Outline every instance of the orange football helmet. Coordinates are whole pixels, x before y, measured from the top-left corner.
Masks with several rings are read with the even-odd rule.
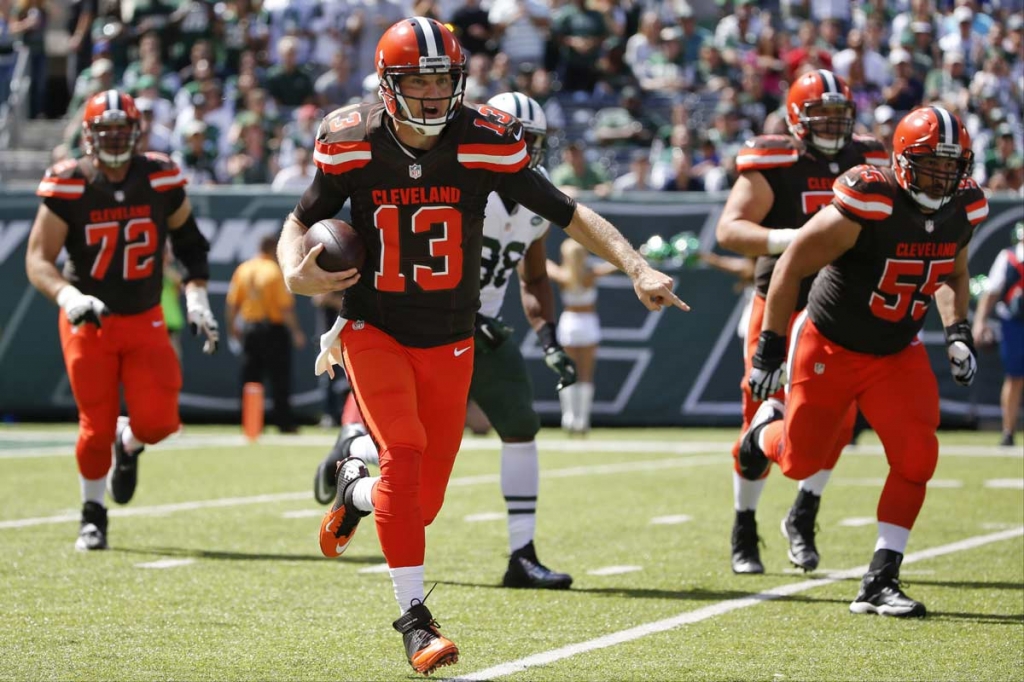
[[[395,23],[383,34],[376,48],[377,74],[380,82],[379,92],[388,113],[394,120],[409,125],[422,135],[434,136],[439,134],[460,110],[464,94],[466,54],[452,32],[438,21],[422,17],[411,17]],[[406,75],[450,74],[453,94],[435,98],[413,97],[402,92],[401,81]],[[410,107],[410,101],[419,102],[419,116]]]
[[[134,152],[134,148],[141,131],[140,114],[132,97],[126,93],[111,89],[93,95],[86,103],[82,122],[83,130],[83,147],[86,154],[94,156],[98,161],[109,167],[116,168],[129,161]]]
[[[802,140],[827,155],[835,155],[851,140],[856,116],[856,109],[850,89],[844,80],[830,71],[821,69],[807,72],[796,80],[788,90],[786,106],[788,127],[792,135]]]
[[[961,190],[961,182],[972,174],[974,159],[969,133],[956,115],[938,105],[918,108],[907,115],[895,127],[893,143],[893,169],[899,185],[923,208],[933,210],[940,208]]]

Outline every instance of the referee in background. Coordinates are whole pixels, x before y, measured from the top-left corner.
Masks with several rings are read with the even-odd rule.
[[[226,299],[226,315],[228,332],[232,338],[242,342],[242,383],[262,382],[265,376],[269,378],[273,403],[272,421],[282,433],[294,433],[298,431],[290,406],[291,347],[302,348],[306,341],[295,314],[295,300],[286,287],[283,275],[276,258],[277,235],[263,237],[258,255],[239,265],[233,274]]]

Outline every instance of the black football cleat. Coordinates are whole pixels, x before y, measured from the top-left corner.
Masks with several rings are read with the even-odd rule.
[[[760,558],[759,546],[761,541],[758,535],[754,509],[746,511],[736,511],[732,534],[732,555],[731,559],[732,571],[737,574],[764,574],[764,568]]]
[[[335,498],[337,478],[337,464],[348,457],[351,444],[354,439],[368,433],[362,424],[355,423],[342,426],[337,440],[331,450],[318,466],[314,478],[314,497],[319,504],[328,504]]]
[[[781,523],[782,534],[787,538],[789,544],[788,551],[788,558],[794,566],[808,572],[816,569],[820,562],[820,557],[816,548],[815,540],[816,534],[816,520],[821,497],[805,490],[800,490],[791,510]]]
[[[763,477],[772,463],[758,445],[758,438],[764,427],[773,422],[784,418],[784,405],[776,399],[770,398],[760,406],[755,414],[747,431],[741,439],[738,460],[741,475],[748,480],[756,481]]]
[[[352,501],[354,485],[359,479],[368,477],[368,471],[361,460],[349,456],[337,464],[335,501],[331,509],[326,512],[322,520],[319,535],[319,543],[323,555],[329,558],[337,558],[344,552],[357,529],[360,520],[370,513],[357,508]]]
[[[138,459],[144,450],[144,446],[131,453],[127,452],[123,444],[122,437],[123,432],[129,423],[128,417],[120,416],[118,418],[113,447],[113,462],[110,474],[108,478],[108,491],[112,499],[119,504],[127,504],[132,498],[136,489],[138,477]]]
[[[884,616],[908,618],[913,617],[926,617],[926,609],[924,604],[910,598],[902,591],[898,577],[903,555],[892,550],[877,550],[868,571],[863,578],[858,595],[850,605],[850,612],[856,614],[875,614]]]
[[[107,511],[103,506],[95,502],[90,501],[84,503],[81,518],[79,535],[75,544],[76,550],[83,551],[106,550],[108,546],[106,537],[108,524]]]
[[[439,626],[424,603],[417,601],[409,610],[393,623],[394,629],[402,634],[408,660],[413,669],[424,675],[429,675],[437,668],[457,663],[459,654],[457,646],[439,633]]]
[[[553,571],[541,564],[537,557],[532,539],[526,545],[512,553],[503,581],[503,586],[511,588],[558,589],[568,589],[574,581],[570,575]]]

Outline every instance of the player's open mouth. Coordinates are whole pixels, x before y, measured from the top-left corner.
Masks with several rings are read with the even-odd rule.
[[[424,116],[427,118],[435,118],[440,115],[440,111],[439,107],[426,105],[423,108]]]

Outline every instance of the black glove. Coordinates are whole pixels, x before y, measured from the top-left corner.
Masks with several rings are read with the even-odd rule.
[[[784,364],[786,353],[786,338],[771,331],[762,331],[759,337],[758,345],[752,361],[752,368],[748,383],[755,400],[762,401],[767,399],[778,390],[786,381]]]
[[[475,318],[475,340],[477,349],[483,352],[488,352],[497,348],[510,337],[514,329],[496,318],[489,317],[478,313]]]
[[[951,366],[951,372],[955,381],[962,386],[971,386],[977,372],[977,355],[971,329],[966,321],[961,321],[949,326],[944,329],[947,348],[947,353]]]
[[[577,382],[577,370],[574,362],[555,338],[555,328],[553,323],[547,321],[537,332],[540,341],[545,353],[545,364],[559,376],[559,382],[555,388],[559,391]]]

